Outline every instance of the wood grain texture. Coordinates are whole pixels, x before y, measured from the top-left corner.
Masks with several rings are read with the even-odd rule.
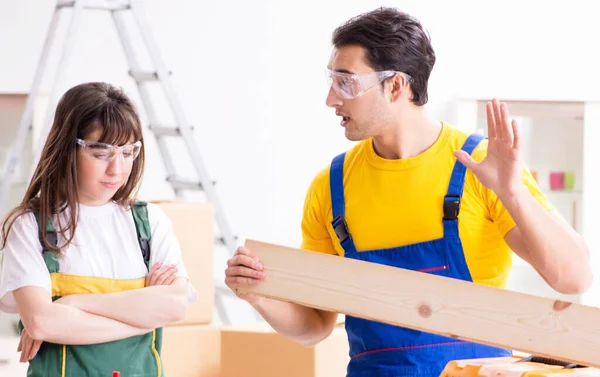
[[[257,285],[239,286],[238,291],[259,295],[423,331],[558,359],[589,366],[600,367],[600,309],[556,300],[393,267],[334,256],[247,239],[246,246],[258,256],[266,271],[266,279]]]

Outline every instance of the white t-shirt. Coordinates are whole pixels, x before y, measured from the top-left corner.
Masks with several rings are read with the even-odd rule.
[[[73,242],[66,248],[62,249],[59,258],[59,273],[117,279],[137,279],[147,276],[147,269],[144,263],[131,210],[127,210],[118,204],[111,202],[102,206],[91,206],[79,205],[79,219]],[[29,213],[19,217],[15,222],[9,235],[7,245],[3,251],[2,266],[0,272],[0,311],[18,313],[12,291],[25,286],[36,286],[46,289],[51,295],[52,289],[50,275],[43,258],[37,223],[33,214]],[[151,249],[150,267],[160,260],[163,264],[175,264],[178,268],[177,277],[189,278],[182,260],[180,247],[177,239],[172,231],[172,223],[162,209],[152,203],[148,203],[148,215],[151,232],[150,251]],[[190,283],[189,304],[196,300],[196,293]],[[65,226],[68,215],[64,212],[61,216],[61,223]],[[58,233],[58,245],[63,245],[65,241]],[[58,230],[57,217],[53,217],[54,228]]]

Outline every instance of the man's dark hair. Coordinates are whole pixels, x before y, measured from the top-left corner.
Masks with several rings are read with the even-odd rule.
[[[334,31],[332,39],[333,45],[338,48],[348,45],[358,45],[364,47],[367,62],[375,71],[390,70],[404,72],[412,77],[411,86],[413,96],[411,101],[417,105],[424,105],[428,100],[427,88],[429,77],[435,63],[435,54],[429,36],[425,31],[419,21],[410,15],[393,8],[387,8],[383,7],[360,15],[349,20]]]

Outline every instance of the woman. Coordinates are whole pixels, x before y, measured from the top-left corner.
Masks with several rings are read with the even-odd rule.
[[[110,376],[115,369],[127,376],[164,376],[160,355],[162,326],[183,319],[187,305],[195,301],[195,292],[189,283],[179,247],[168,218],[158,207],[135,200],[144,169],[144,148],[141,123],[133,103],[123,92],[106,83],[86,83],[69,89],[61,99],[38,165],[21,204],[8,214],[2,226],[2,247],[4,254],[0,284],[0,310],[19,314],[21,319],[21,360],[30,362],[28,376]]]

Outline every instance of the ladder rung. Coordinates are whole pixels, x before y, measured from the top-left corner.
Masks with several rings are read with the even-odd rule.
[[[180,128],[179,127],[159,126],[154,125],[150,125],[149,128],[157,137],[164,136],[181,136]]]
[[[155,71],[138,71],[130,70],[129,73],[137,82],[152,81],[158,81],[159,77],[158,78],[158,73]],[[173,73],[169,70],[168,74],[169,76]]]
[[[215,289],[217,292],[218,293],[224,294],[230,296],[235,296],[235,293],[225,285],[222,285],[221,281],[216,281],[215,284]]]
[[[170,182],[174,189],[179,189],[198,190],[202,190],[203,188],[202,184],[198,181],[185,180],[177,178],[167,178],[167,181]]]
[[[104,0],[98,0],[92,1],[88,0],[83,7],[85,9],[110,10],[114,11],[119,10],[129,9],[130,5],[130,1]],[[57,3],[57,8],[68,7],[74,7],[75,1],[73,0],[59,0]]]
[[[214,241],[216,245],[221,246],[228,246],[225,241],[225,237],[221,236],[216,236]],[[232,236],[233,240],[236,241],[238,240],[238,236]],[[236,250],[231,250],[232,252]]]
[[[149,81],[157,81],[158,77],[157,73],[153,71],[149,72],[145,71],[130,71],[130,75],[138,82]]]
[[[153,125],[149,125],[149,127],[154,134],[158,137],[163,136],[182,136],[181,132],[181,128],[177,126],[171,126]],[[191,125],[189,128],[191,132],[195,129]]]

